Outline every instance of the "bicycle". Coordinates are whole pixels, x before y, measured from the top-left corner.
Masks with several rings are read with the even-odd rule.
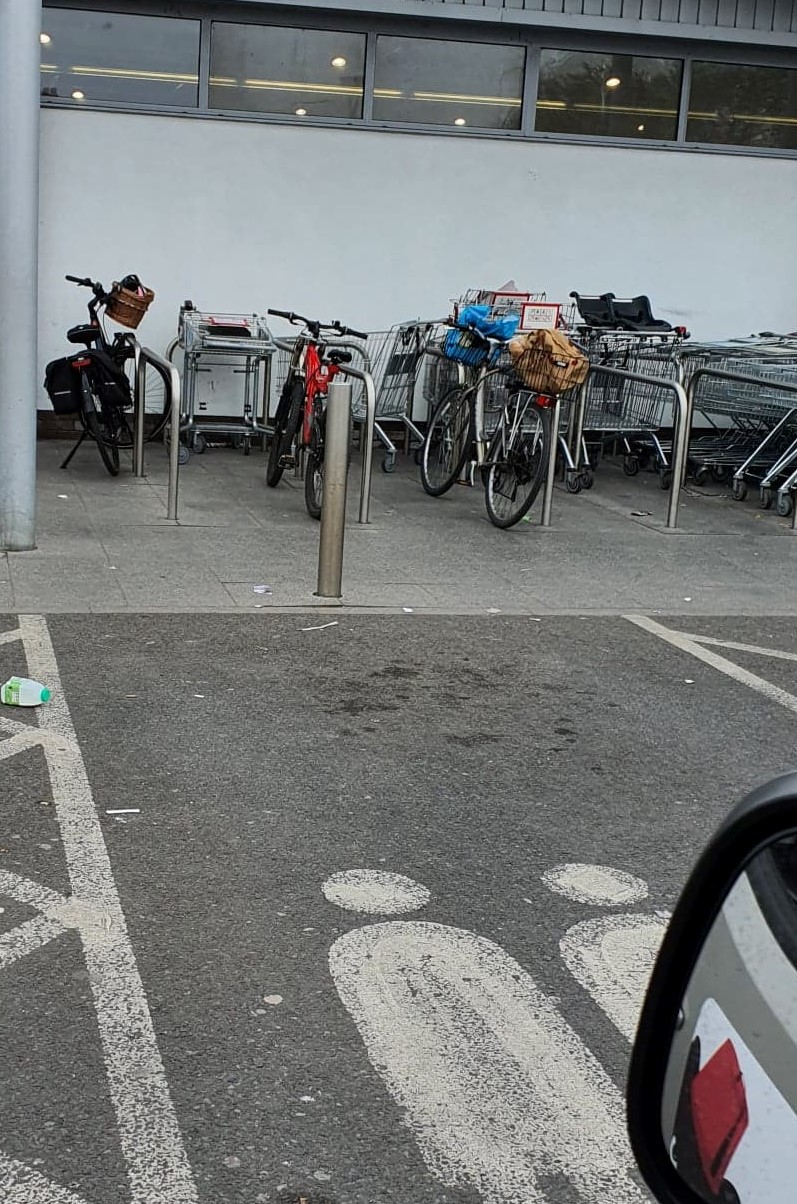
[[[61,465],[65,470],[86,438],[93,438],[109,475],[118,476],[120,466],[119,451],[133,446],[134,434],[128,415],[133,403],[133,392],[127,370],[135,355],[135,337],[130,331],[117,331],[110,341],[100,318],[99,309],[120,306],[120,289],[133,293],[142,288],[138,276],[128,275],[108,292],[99,281],[67,275],[67,281],[92,290],[93,296],[88,305],[89,321],[68,329],[67,338],[70,343],[85,346],[85,352],[54,361],[47,365],[45,385],[57,414],[77,413],[83,428],[79,438]],[[169,416],[168,409],[147,436],[151,440],[163,431]],[[149,300],[141,303],[144,311],[151,298],[149,293]]]
[[[322,332],[327,331],[338,337],[365,339],[367,335],[336,322],[324,324],[292,312],[269,309],[268,314],[286,319],[293,325],[302,324],[305,329],[295,338],[287,375],[282,388],[274,423],[275,428],[269,449],[266,480],[269,487],[277,487],[285,469],[296,462],[296,451],[303,448],[306,452],[304,483],[305,504],[310,517],[320,520],[323,495],[323,474],[325,435],[325,404],[329,385],[338,374],[342,365],[351,361],[351,353],[334,347],[330,348],[321,341]]]
[[[485,487],[485,500],[488,517],[495,527],[506,529],[520,521],[529,510],[543,485],[552,437],[551,407],[555,398],[527,389],[508,367],[495,362],[506,342],[483,335],[474,325],[449,324],[468,335],[477,377],[472,383],[452,388],[443,398],[432,414],[420,455],[421,483],[430,496],[442,496],[460,479],[471,449],[475,450],[474,466],[481,474]],[[496,425],[488,438],[486,427],[487,413],[496,415]]]

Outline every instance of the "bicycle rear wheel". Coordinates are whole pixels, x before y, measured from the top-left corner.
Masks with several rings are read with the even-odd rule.
[[[465,464],[472,439],[471,390],[458,387],[449,392],[441,401],[432,416],[421,451],[420,460],[420,471],[422,486],[430,496],[441,496],[459,479]]]
[[[109,422],[92,390],[86,373],[81,373],[83,404],[80,414],[81,420],[89,435],[96,444],[105,467],[109,474],[115,477],[119,475],[119,447],[113,427]]]
[[[514,525],[529,511],[544,481],[551,439],[551,414],[549,409],[518,399],[510,409],[508,419],[500,424],[494,436],[488,456],[485,495],[486,509],[491,522],[497,527],[505,529]]]
[[[270,443],[266,477],[268,486],[276,487],[281,479],[285,468],[285,460],[298,436],[305,396],[304,380],[298,377],[288,379],[283,387],[275,419],[275,430]]]

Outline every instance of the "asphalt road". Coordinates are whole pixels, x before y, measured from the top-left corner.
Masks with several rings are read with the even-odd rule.
[[[629,1044],[566,968],[558,948],[565,930],[602,910],[552,892],[541,875],[560,863],[601,864],[635,875],[650,887],[636,911],[671,909],[691,863],[713,827],[745,789],[795,764],[795,714],[621,619],[341,617],[335,626],[306,630],[328,620],[315,615],[265,615],[53,616],[48,624],[151,1013],[179,1125],[202,1204],[309,1199],[348,1204],[470,1204],[484,1197],[468,1186],[448,1186],[427,1166],[405,1108],[386,1087],[330,974],[329,950],[340,936],[382,917],[357,915],[326,900],[321,886],[333,873],[360,868],[401,873],[428,888],[431,900],[415,918],[463,929],[498,944],[525,969],[622,1091]],[[0,1148],[93,1204],[131,1201],[80,940],[68,933],[0,973]],[[68,895],[69,879],[41,749],[33,748],[1,763],[0,867]],[[700,634],[797,651],[797,620],[699,620]],[[790,691],[795,663],[725,650],[724,654]],[[553,1164],[539,1173],[545,1198],[565,1204],[580,1197]],[[0,934],[35,914],[20,903],[1,899]],[[18,645],[0,645],[0,670],[19,670]],[[111,817],[107,810],[139,807],[139,814]],[[696,621],[667,623],[697,632]]]

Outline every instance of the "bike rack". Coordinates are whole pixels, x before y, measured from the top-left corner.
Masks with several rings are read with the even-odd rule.
[[[144,477],[144,436],[146,380],[146,365],[150,365],[156,370],[163,380],[166,391],[166,402],[170,407],[170,434],[167,503],[167,519],[177,521],[177,509],[181,414],[181,385],[179,372],[172,363],[135,341],[134,348],[135,386],[134,393],[134,438],[133,459],[134,475],[139,478]]]
[[[617,378],[656,387],[672,394],[677,405],[677,419],[674,426],[673,441],[672,470],[666,527],[672,530],[677,529],[681,487],[684,479],[691,426],[691,412],[687,392],[680,382],[636,373],[606,365],[591,365],[587,377],[579,390],[576,407],[576,414],[573,436],[573,456],[576,469],[580,468],[588,386],[590,379],[597,375],[606,377]],[[552,492],[553,481],[549,485]]]
[[[688,413],[688,429],[690,433],[693,419],[695,394],[700,380],[706,378],[723,380],[736,383],[761,386],[797,396],[797,384],[775,381],[755,375],[739,374],[709,367],[704,367],[696,370],[689,378],[687,387]],[[797,482],[796,474],[792,474],[777,493],[789,493]],[[793,532],[797,531],[797,505],[793,507],[791,528]],[[749,461],[746,461],[734,475],[734,479],[741,477]]]

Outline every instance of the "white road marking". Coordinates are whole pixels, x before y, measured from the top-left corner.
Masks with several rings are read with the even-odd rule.
[[[51,1182],[35,1170],[16,1160],[7,1157],[0,1152],[0,1200],[5,1204],[80,1204],[86,1204],[85,1200],[69,1190]]]
[[[696,643],[725,648],[729,650],[734,650],[762,656],[790,661],[797,661],[797,654],[767,647],[720,639],[712,637],[678,632]]]
[[[173,1108],[147,1002],[133,952],[85,768],[61,684],[55,655],[44,618],[37,616],[19,616],[29,675],[50,685],[54,699],[39,712],[41,742],[45,754],[74,898],[69,902],[82,939],[106,1065],[108,1083],[130,1182],[132,1204],[196,1204],[198,1197]],[[33,1192],[19,1197],[20,1204],[37,1204],[46,1198]]]
[[[38,916],[29,920],[0,936],[0,970],[5,969],[67,931],[65,927],[57,922],[44,916]]]
[[[423,885],[404,875],[383,871],[362,869],[337,872],[329,877],[322,885],[322,890],[328,901],[342,908],[360,913],[375,915],[399,915],[419,910],[427,904],[430,898],[430,891]]]
[[[447,1186],[476,1187],[486,1204],[538,1204],[545,1198],[538,1180],[556,1173],[565,1175],[585,1200],[640,1204],[646,1198],[628,1175],[634,1162],[626,1138],[623,1100],[612,1080],[524,969],[499,946],[468,931],[425,922],[392,921],[359,928],[340,937],[330,950],[330,969],[340,997],[356,1023],[373,1064],[406,1115],[429,1169]]]
[[[609,866],[575,863],[565,863],[553,867],[542,875],[542,880],[549,889],[577,902],[601,905],[616,905],[636,902],[648,896],[648,886],[643,880],[623,871]]]
[[[21,640],[22,636],[21,631],[17,629],[0,632],[0,645],[10,643]]]
[[[591,996],[630,1043],[633,1039],[646,990],[657,952],[667,926],[665,920],[644,914],[607,915],[580,922],[570,928],[560,940],[560,949],[564,961],[576,980]]]
[[[770,701],[777,703],[797,714],[797,697],[721,656],[703,647],[690,637],[667,628],[646,616],[626,615],[627,620],[658,638],[667,642],[696,659],[766,697]]]

